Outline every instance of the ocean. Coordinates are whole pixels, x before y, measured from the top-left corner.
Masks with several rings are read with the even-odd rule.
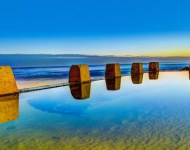
[[[17,81],[23,81],[42,80],[56,80],[63,79],[67,80],[68,79],[70,66],[49,66],[45,67],[31,67],[17,68],[13,68],[13,70],[15,77]],[[160,63],[160,71],[174,71],[179,70],[185,67],[189,66],[189,62],[164,62]],[[89,65],[90,74],[92,79],[105,77],[104,76],[105,74],[105,65]],[[132,64],[121,64],[121,72],[122,76],[125,76],[130,74]],[[143,63],[143,67],[145,73],[146,72],[148,71],[148,63]]]

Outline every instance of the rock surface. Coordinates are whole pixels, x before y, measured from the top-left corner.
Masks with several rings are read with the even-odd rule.
[[[181,71],[189,71],[189,67],[185,67],[180,70]]]

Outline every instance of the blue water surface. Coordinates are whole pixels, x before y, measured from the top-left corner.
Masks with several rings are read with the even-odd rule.
[[[68,79],[69,72],[70,66],[60,66],[58,67],[38,67],[20,68],[13,68],[13,70],[16,80],[23,80],[50,79]],[[189,64],[188,62],[166,62],[164,63],[160,63],[160,70],[163,71],[170,71],[179,70],[190,65]],[[104,77],[105,73],[105,65],[90,65],[89,67],[91,78]],[[131,71],[131,65],[133,64],[121,64],[121,72],[122,76],[127,75],[129,75]],[[148,63],[144,63],[143,66],[145,72],[149,71],[148,70]]]
[[[117,150],[132,150],[169,149],[185,150],[190,148],[189,138],[190,140],[190,87],[189,72],[161,72],[155,76],[146,73],[141,76],[132,77],[130,76],[122,77],[121,80],[105,81],[106,80],[95,81],[90,84],[81,84],[33,92],[20,94],[19,97],[15,97],[0,101],[0,106],[5,106],[0,108],[0,149],[6,150],[21,150],[25,149],[46,150],[51,150],[55,149],[62,150],[99,150],[103,149],[108,150],[112,149]]]

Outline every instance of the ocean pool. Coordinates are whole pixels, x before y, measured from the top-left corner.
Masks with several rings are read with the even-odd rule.
[[[0,98],[0,150],[91,150],[179,150],[183,150],[190,149],[190,87],[189,72],[161,72],[158,74],[151,74],[145,73],[140,76],[127,76],[115,79],[96,81],[80,85],[74,85],[51,89],[26,93],[5,98]]]

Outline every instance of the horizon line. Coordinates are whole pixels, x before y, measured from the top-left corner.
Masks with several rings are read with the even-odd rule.
[[[1,53],[0,55],[50,55],[54,56],[59,55],[63,55],[67,56],[69,55],[82,56],[97,57],[164,57],[162,58],[169,57],[190,57],[190,53],[189,55],[168,55],[162,56],[164,55],[105,55],[89,54],[79,54],[81,53],[71,54],[59,53],[55,54],[49,53],[39,53],[41,54],[35,53]]]

